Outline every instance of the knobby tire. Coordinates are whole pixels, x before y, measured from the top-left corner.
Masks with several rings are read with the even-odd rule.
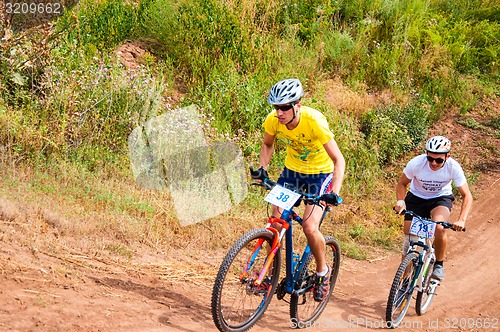
[[[408,310],[411,301],[412,287],[414,280],[415,269],[418,261],[418,253],[412,252],[406,255],[398,268],[391,287],[386,308],[386,319],[387,327],[392,328],[398,327],[404,318]]]
[[[313,295],[314,290],[312,286],[314,282],[316,273],[315,265],[315,261],[312,254],[310,254],[302,270],[299,275],[298,283],[296,287],[297,291],[308,287],[311,289],[300,295],[292,294],[290,301],[290,316],[292,328],[303,328],[312,327],[314,323],[320,316],[324,310],[332,294],[337,278],[339,272],[341,255],[340,246],[334,237],[325,236],[327,262],[331,271],[330,280],[330,289],[323,301],[319,302],[315,302]]]
[[[231,248],[225,257],[220,267],[213,287],[211,304],[214,323],[220,331],[231,332],[245,331],[251,328],[259,319],[268,307],[276,288],[279,278],[279,272],[281,261],[281,250],[278,250],[273,262],[268,271],[266,280],[268,287],[265,282],[260,286],[256,286],[253,282],[262,270],[266,258],[273,242],[274,234],[267,229],[255,229],[242,236]],[[264,242],[250,269],[247,277],[242,278],[242,273],[259,239],[263,238]]]

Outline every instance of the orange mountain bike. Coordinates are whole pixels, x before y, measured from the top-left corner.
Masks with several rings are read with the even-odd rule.
[[[301,224],[303,220],[293,210],[294,203],[299,199],[310,204],[316,204],[320,208],[320,201],[335,205],[340,204],[341,199],[333,193],[319,196],[305,193],[292,189],[282,187],[267,179],[259,184],[270,191],[265,200],[276,205],[278,200],[282,200],[284,212],[280,218],[270,217],[265,228],[251,230],[236,241],[225,257],[218,272],[213,288],[211,304],[214,323],[220,331],[247,331],[258,321],[269,305],[274,294],[280,299],[290,303],[291,328],[309,327],[317,320],[325,308],[333,291],[339,270],[341,253],[339,244],[334,237],[326,236],[327,260],[331,272],[330,279],[330,289],[323,302],[316,302],[313,297],[313,290],[316,272],[313,256],[308,244],[301,254],[293,250],[293,235],[292,228],[294,220]],[[285,275],[280,282],[281,254],[285,249]],[[331,208],[326,206],[321,221]],[[277,223],[281,226],[281,231],[271,226]],[[285,242],[285,248],[281,245]]]

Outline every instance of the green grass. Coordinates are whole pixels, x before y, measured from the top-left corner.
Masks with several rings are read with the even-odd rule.
[[[67,8],[62,16],[53,19],[53,27],[28,29],[17,22],[13,37],[2,42],[0,57],[0,146],[2,164],[35,169],[32,179],[17,180],[14,173],[5,178],[2,193],[7,196],[15,186],[24,185],[28,191],[51,196],[64,195],[64,202],[88,206],[81,213],[87,217],[105,209],[114,215],[157,220],[147,225],[145,242],[159,244],[165,234],[184,233],[175,225],[170,206],[162,210],[144,198],[115,190],[120,185],[113,183],[110,188],[101,183],[132,181],[128,167],[127,138],[132,129],[155,116],[180,106],[195,104],[209,122],[211,138],[237,140],[248,164],[256,165],[262,136],[261,125],[270,108],[265,101],[271,84],[286,77],[300,77],[307,92],[303,102],[320,110],[325,114],[347,161],[347,171],[342,197],[383,215],[382,208],[366,203],[380,195],[380,188],[389,191],[393,167],[427,137],[429,127],[449,112],[462,114],[459,122],[469,129],[483,130],[493,137],[499,137],[498,115],[487,122],[479,122],[465,115],[484,100],[498,93],[499,20],[497,2],[488,0],[428,1],[296,1],[287,6],[278,1],[232,1],[206,0],[199,1],[143,0],[136,2],[85,0]],[[346,247],[359,257],[355,243],[391,247],[395,228],[387,232],[380,224],[366,225],[364,220],[354,218],[344,232]],[[355,113],[346,112],[325,101],[340,92],[327,86],[332,78],[340,80],[353,91],[369,96],[387,96]],[[134,72],[123,65],[116,53],[116,47],[131,40],[145,49],[145,55],[135,60],[142,66]],[[271,170],[276,174],[283,163],[283,150],[278,148]],[[259,197],[251,193],[245,202],[252,211],[260,207]],[[186,230],[185,236],[195,238],[201,230],[195,226]],[[110,233],[122,234],[117,217]],[[128,234],[140,234],[142,226],[132,225]],[[238,207],[237,213],[246,216],[245,207]],[[162,226],[158,216],[163,216],[169,220]],[[490,153],[499,153],[494,147],[485,146]]]

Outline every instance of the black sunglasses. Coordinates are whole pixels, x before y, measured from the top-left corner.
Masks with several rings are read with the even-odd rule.
[[[427,156],[427,159],[429,163],[432,163],[434,161],[438,164],[442,164],[445,160],[446,159],[440,158],[434,158],[430,156]]]
[[[292,104],[283,105],[279,106],[280,105],[274,105],[274,108],[277,110],[279,110],[283,112],[289,111],[291,109],[296,105],[292,103]]]

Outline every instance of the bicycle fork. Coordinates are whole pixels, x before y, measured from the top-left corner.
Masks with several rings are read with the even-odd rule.
[[[273,243],[269,252],[265,260],[263,267],[260,272],[258,278],[253,281],[255,286],[260,286],[265,278],[270,267],[274,260],[275,255],[281,246],[281,240],[283,236],[288,228],[289,224],[282,219],[276,218],[270,218],[269,222],[265,228],[270,231],[274,234]],[[239,279],[242,281],[247,277],[250,270],[265,240],[263,239],[259,239],[252,252],[247,262]],[[281,232],[277,232],[279,231],[270,225],[274,222],[277,222],[281,224],[282,228]]]

